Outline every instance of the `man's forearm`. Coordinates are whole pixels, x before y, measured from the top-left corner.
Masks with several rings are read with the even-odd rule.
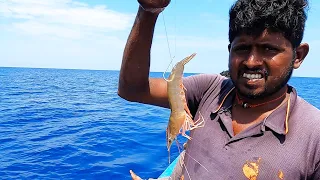
[[[152,14],[149,12],[145,12],[140,6],[133,26],[127,41],[124,51],[119,80],[119,95],[126,95],[129,93],[137,93],[147,90],[149,85],[149,80],[148,82],[150,67],[150,55],[151,47],[155,24],[159,14]]]

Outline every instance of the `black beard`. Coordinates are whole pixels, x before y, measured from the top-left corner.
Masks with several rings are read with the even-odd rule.
[[[249,99],[262,99],[271,95],[277,92],[285,86],[286,86],[292,75],[293,71],[293,65],[294,61],[293,60],[289,67],[285,70],[283,78],[280,79],[280,83],[275,86],[271,88],[265,87],[264,91],[261,93],[256,94],[252,93],[245,93],[239,90],[239,89],[236,82],[231,78],[232,81],[237,90],[237,91],[240,95]],[[230,75],[232,72],[230,71],[231,69],[230,67],[229,69]],[[267,76],[266,79],[268,78]]]

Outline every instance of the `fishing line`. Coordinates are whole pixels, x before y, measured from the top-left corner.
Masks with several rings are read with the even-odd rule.
[[[176,20],[176,12],[174,12],[174,56],[172,56],[170,45],[170,42],[169,41],[167,29],[165,21],[164,12],[162,12],[162,15],[163,21],[166,37],[167,45],[169,53],[170,59],[171,59],[169,64],[167,68],[163,74],[163,77],[165,81],[169,82],[169,80],[165,78],[165,74],[168,70],[174,59],[176,55],[176,23],[177,25]],[[177,0],[175,0],[174,8],[176,11],[176,8]]]

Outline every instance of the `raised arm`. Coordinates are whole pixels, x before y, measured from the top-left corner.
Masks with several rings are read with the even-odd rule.
[[[168,108],[169,106],[167,94],[167,82],[161,78],[149,78],[150,66],[150,53],[154,31],[154,29],[158,16],[160,12],[159,8],[165,7],[169,4],[170,0],[139,0],[140,6],[133,26],[129,36],[124,50],[119,79],[118,92],[119,96],[129,101],[155,105]],[[149,12],[150,8],[154,8],[155,12]]]

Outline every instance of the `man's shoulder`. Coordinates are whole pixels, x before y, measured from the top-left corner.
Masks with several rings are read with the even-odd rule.
[[[214,108],[218,108],[220,104],[224,101],[225,97],[231,92],[234,87],[233,83],[231,79],[226,77],[219,74],[196,74],[198,75],[193,75],[186,78],[185,85],[187,90],[186,92],[186,96],[188,100],[193,100],[194,104],[196,104],[197,109],[200,102],[202,102],[204,106],[214,106],[210,109]],[[192,103],[189,103],[190,107]],[[216,104],[217,107],[215,107]]]
[[[185,92],[186,98],[190,111],[194,116],[202,101],[203,102],[210,102],[215,100],[219,97],[220,97],[222,89],[222,84],[227,84],[228,78],[223,76],[219,74],[196,74],[188,76],[187,76],[183,78],[183,84],[186,90]]]
[[[301,123],[305,124],[308,129],[311,130],[313,129],[317,131],[320,131],[320,110],[310,103],[306,101],[306,100],[299,96],[297,96],[297,98],[294,109],[295,109],[294,112],[295,110],[294,116],[297,121],[301,121]]]
[[[228,78],[219,74],[212,73],[208,74],[210,73],[198,73],[200,74],[195,74],[188,76],[185,77],[185,79],[194,78],[202,81],[206,81],[219,80],[227,79]]]
[[[298,110],[302,111],[305,114],[309,116],[311,116],[315,118],[315,119],[319,119],[320,122],[320,110],[310,103],[308,102],[303,98],[299,96],[297,96],[296,106]]]
[[[209,89],[212,88],[216,90],[220,90],[225,88],[228,87],[233,87],[233,84],[230,78],[227,77],[220,74],[196,74],[194,75],[188,76],[184,78],[184,81],[188,83],[193,83],[191,84],[198,86],[200,89],[202,85]]]

